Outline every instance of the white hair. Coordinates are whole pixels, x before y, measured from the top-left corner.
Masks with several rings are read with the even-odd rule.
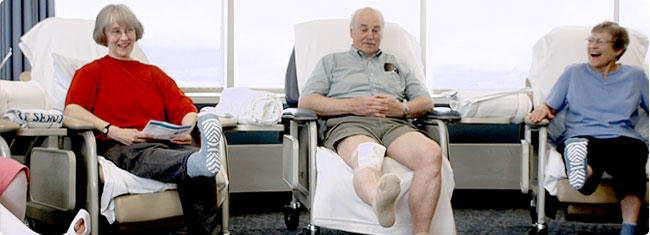
[[[366,8],[361,8],[355,11],[352,16],[350,22],[350,28],[353,29],[356,18],[359,13],[364,10],[369,9],[373,10],[379,14],[380,18],[380,22],[382,29],[384,26],[384,19],[382,13],[377,9],[370,7],[364,7]]]

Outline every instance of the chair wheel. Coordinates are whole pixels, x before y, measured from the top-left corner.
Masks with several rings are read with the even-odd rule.
[[[536,228],[532,228],[529,232],[528,235],[548,235],[548,229],[546,228],[540,229],[542,230],[537,230]]]
[[[292,202],[292,203],[286,206],[285,207],[283,212],[284,216],[285,225],[286,225],[288,230],[296,230],[299,224],[300,209],[299,204],[299,203]]]

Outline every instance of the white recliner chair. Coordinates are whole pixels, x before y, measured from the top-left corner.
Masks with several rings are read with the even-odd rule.
[[[87,209],[91,216],[92,234],[98,234],[100,211],[100,192],[100,188],[104,183],[102,171],[98,167],[95,136],[92,125],[65,116],[62,128],[19,128],[14,135],[7,131],[12,139],[11,149],[19,154],[14,156],[28,162],[32,171],[27,212],[28,218],[53,224],[68,224],[72,217],[67,218],[68,212],[82,208]],[[108,48],[96,44],[91,37],[95,21],[58,18],[48,18],[35,26],[21,38],[20,47],[32,66],[32,71],[25,77],[32,77],[30,82],[1,81],[0,86],[0,102],[0,115],[10,108],[24,108],[62,111],[68,87],[76,70],[90,61],[106,56]],[[181,222],[183,214],[178,194],[175,189],[143,194],[129,193],[113,198],[113,220],[120,225],[116,228],[153,228],[151,221],[163,221],[167,223],[176,218]],[[222,214],[221,232],[228,235],[228,190],[228,164],[225,138],[222,138],[223,160],[222,169],[217,176],[217,192]],[[141,48],[136,44],[132,54],[133,58],[144,63],[149,63]],[[34,107],[31,99],[37,99],[38,107]],[[138,226],[143,223],[147,223],[146,227]],[[37,95],[27,95],[23,93],[34,93]],[[224,123],[235,124],[225,120]],[[37,87],[36,91],[29,87]]]
[[[525,154],[522,163],[522,174],[521,189],[524,194],[532,191],[533,198],[531,202],[531,218],[535,229],[542,233],[547,231],[545,220],[547,205],[545,193],[556,196],[562,207],[566,206],[565,217],[568,221],[573,218],[577,219],[592,214],[602,214],[603,209],[612,208],[620,216],[620,212],[616,211],[619,206],[611,184],[604,180],[593,195],[586,196],[571,188],[566,177],[562,155],[555,150],[556,140],[564,130],[564,110],[548,123],[527,123],[525,130],[525,141],[531,143],[534,131],[538,133],[537,149],[530,149],[530,157]],[[591,31],[591,27],[559,27],[546,34],[535,44],[533,52],[533,63],[527,80],[533,91],[533,98],[535,106],[542,103],[565,68],[571,64],[587,62],[586,39]],[[619,61],[623,64],[633,65],[645,68],[647,73],[648,66],[645,62],[648,45],[648,38],[633,30],[627,29],[631,41],[626,51]],[[648,114],[640,107],[639,119],[635,128],[645,139],[647,145],[648,135]],[[648,195],[646,191],[645,204],[648,204]],[[596,210],[590,209],[595,206],[599,206]],[[554,218],[556,215],[547,215]]]
[[[308,233],[316,233],[320,227],[364,234],[409,234],[413,232],[411,215],[408,206],[409,188],[413,172],[390,158],[386,158],[383,164],[383,171],[396,173],[401,180],[401,192],[398,196],[396,222],[391,228],[380,227],[372,208],[356,196],[352,183],[353,170],[334,152],[326,148],[318,146],[317,116],[314,112],[302,109],[290,108],[282,115],[285,126],[283,160],[285,180],[293,190],[294,201],[286,208],[285,221],[290,229],[296,229],[298,222],[300,203],[310,209],[310,223],[306,229]],[[299,96],[298,92],[320,58],[326,54],[349,50],[352,44],[349,32],[349,20],[317,20],[295,25],[294,31],[295,39],[294,55],[291,60],[287,72],[286,94],[288,105],[296,104]],[[443,149],[442,182],[440,196],[430,230],[432,234],[456,234],[455,224],[450,201],[454,186],[453,173],[448,160],[447,129],[443,121],[423,118],[419,124],[425,129],[431,132]],[[423,65],[420,59],[419,46],[412,35],[397,24],[386,22],[381,49],[385,52],[393,54],[407,62],[424,79]]]

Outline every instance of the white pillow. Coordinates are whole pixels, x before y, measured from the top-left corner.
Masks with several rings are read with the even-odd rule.
[[[51,86],[48,87],[47,91],[50,97],[51,101],[51,108],[56,110],[63,111],[65,107],[65,101],[70,84],[73,77],[76,71],[88,63],[86,61],[68,57],[54,53],[52,54],[53,64],[53,80]]]
[[[12,108],[31,109],[45,109],[49,106],[45,89],[37,82],[33,81],[14,81],[0,80],[0,116],[8,110]]]

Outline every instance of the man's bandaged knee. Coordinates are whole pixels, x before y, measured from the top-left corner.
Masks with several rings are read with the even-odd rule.
[[[383,160],[385,155],[386,149],[385,147],[379,144],[370,142],[366,142],[359,145],[355,153],[358,158],[358,169],[366,167],[370,167],[381,171]]]

